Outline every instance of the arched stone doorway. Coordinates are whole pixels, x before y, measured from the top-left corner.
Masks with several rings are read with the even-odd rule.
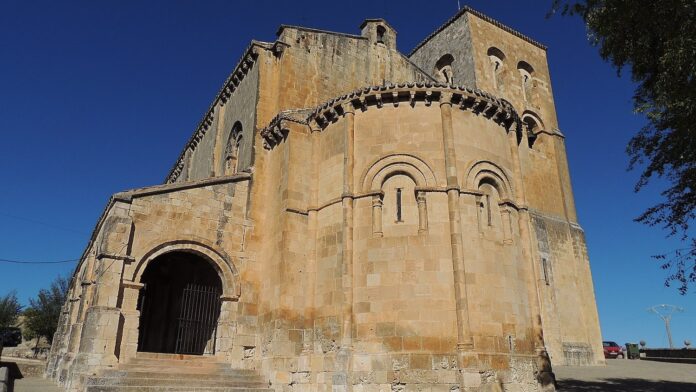
[[[151,352],[201,355],[215,353],[216,333],[221,306],[220,297],[223,291],[222,282],[216,270],[207,259],[196,253],[181,251],[172,251],[158,256],[148,264],[140,279],[143,284],[138,301],[138,308],[141,312],[139,328],[138,351]]]

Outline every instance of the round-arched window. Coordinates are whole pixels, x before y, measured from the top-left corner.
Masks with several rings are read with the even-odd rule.
[[[491,63],[494,87],[497,91],[501,92],[504,87],[504,62],[506,57],[504,53],[499,49],[495,47],[490,47],[487,52],[489,59]]]
[[[520,61],[517,67],[521,77],[521,85],[523,96],[525,102],[531,102],[533,97],[533,80],[534,70],[531,65],[524,61]]]
[[[242,140],[242,131],[243,131],[241,123],[238,120],[233,126],[228,137],[223,157],[223,166],[222,171],[223,175],[230,175],[238,172],[239,152]]]
[[[453,56],[450,54],[445,54],[436,62],[435,67],[434,73],[437,80],[442,83],[449,84],[454,84],[452,64],[454,60]]]

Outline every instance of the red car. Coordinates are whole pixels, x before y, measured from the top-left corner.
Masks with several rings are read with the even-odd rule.
[[[605,358],[623,358],[624,356],[621,347],[616,343],[612,341],[603,341],[603,349]]]

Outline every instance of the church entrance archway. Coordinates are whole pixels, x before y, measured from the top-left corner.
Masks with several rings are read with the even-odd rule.
[[[200,255],[183,251],[173,251],[159,256],[150,262],[143,273],[141,280],[144,286],[140,293],[138,307],[141,312],[139,330],[138,351],[151,352],[201,355],[206,354],[214,354],[217,325],[221,307],[222,281],[210,262]]]

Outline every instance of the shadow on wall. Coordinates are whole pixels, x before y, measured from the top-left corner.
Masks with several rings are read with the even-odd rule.
[[[642,379],[628,378],[624,379],[616,378],[611,378],[595,381],[585,381],[569,379],[558,381],[558,392],[580,392],[603,391],[626,392],[675,392],[696,391],[696,386],[694,383],[670,381],[654,381]]]

